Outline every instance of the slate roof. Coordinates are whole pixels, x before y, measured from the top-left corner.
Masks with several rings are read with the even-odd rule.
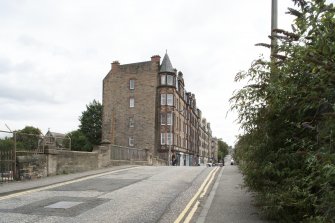
[[[169,58],[168,54],[166,53],[164,57],[160,68],[160,72],[166,72],[175,73],[175,71],[173,67]]]

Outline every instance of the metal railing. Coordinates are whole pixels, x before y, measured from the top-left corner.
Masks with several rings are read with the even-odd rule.
[[[35,134],[23,133],[19,131],[6,131],[0,130],[0,182],[11,181],[18,178],[18,173],[16,160],[17,156],[20,156],[36,154],[43,154],[46,148],[51,147],[58,149],[62,149],[71,150],[71,138],[67,136],[63,137],[57,137],[45,136],[41,134]]]
[[[16,157],[15,148],[16,144],[14,138],[15,140],[15,136],[16,135],[11,132],[5,131],[1,131],[0,129],[0,182],[3,182],[10,181],[14,180],[16,171]]]
[[[147,150],[143,149],[136,148],[132,147],[127,147],[115,145],[110,145],[111,151],[111,155],[110,159],[113,160],[121,161],[124,160],[131,161],[129,160],[136,161],[147,161]]]

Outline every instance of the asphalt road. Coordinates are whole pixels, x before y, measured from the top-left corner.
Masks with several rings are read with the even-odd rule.
[[[60,222],[64,223],[71,222],[125,222],[129,223],[134,222],[174,222],[178,216],[182,213],[189,202],[198,191],[201,186],[210,173],[213,173],[213,168],[201,167],[156,167],[142,166],[129,169],[117,170],[112,170],[106,173],[102,173],[84,178],[75,179],[75,181],[61,184],[57,183],[54,178],[44,179],[40,181],[42,187],[22,192],[17,192],[11,195],[10,189],[5,187],[11,187],[11,183],[1,186],[0,195],[0,222]],[[27,189],[33,185],[37,186],[39,181],[25,183],[27,186],[25,189],[24,183],[14,183],[12,189],[18,191]],[[54,182],[44,188],[43,185],[48,185],[48,180]]]
[[[238,167],[230,164],[230,157],[226,157],[225,167],[176,167],[130,166],[115,167],[74,174],[50,177],[31,181],[11,183],[0,185],[0,223],[15,222],[35,222],[39,223],[46,222],[60,222],[64,223],[73,222],[116,222],[134,223],[142,222],[177,223],[181,222],[200,223],[267,222],[259,217],[257,210],[253,205],[252,194],[242,187],[243,179]]]

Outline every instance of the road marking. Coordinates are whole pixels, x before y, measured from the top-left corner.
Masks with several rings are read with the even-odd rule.
[[[200,198],[202,198],[206,193],[210,185],[214,178],[217,171],[218,171],[218,167],[215,171],[214,175],[213,173],[210,179],[202,193],[201,195],[200,193]]]
[[[191,207],[194,202],[198,197],[201,192],[202,192],[206,185],[209,181],[210,178],[211,180],[211,176],[216,173],[219,168],[220,167],[217,167],[213,169],[202,184],[195,195],[193,197],[186,206],[185,208],[174,222],[174,223],[178,223],[182,221],[182,220],[185,216]]]
[[[3,200],[20,196],[35,192],[40,192],[38,191],[46,190],[62,186],[67,185],[73,183],[79,182],[90,179],[106,175],[123,171],[133,169],[138,168],[140,167],[133,167],[129,168],[106,172],[98,174],[85,177],[77,179],[55,184],[38,188],[12,194],[0,197],[0,201]]]
[[[189,223],[190,222],[192,218],[200,203],[198,199],[196,203],[197,204],[195,204],[189,214],[186,218],[184,222],[185,223]]]
[[[220,171],[219,175],[216,179],[215,183],[207,199],[197,220],[196,223],[205,223],[206,217],[208,213],[210,207],[212,203],[218,187],[220,180],[222,176],[223,171],[225,167],[222,167],[221,171]]]

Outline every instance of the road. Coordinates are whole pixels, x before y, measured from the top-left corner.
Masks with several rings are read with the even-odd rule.
[[[130,223],[137,222],[175,222],[192,221],[192,215],[200,212],[196,207],[201,206],[197,201],[204,202],[222,168],[194,167],[163,167],[141,166],[116,170],[60,183],[54,183],[48,186],[20,192],[0,194],[0,222],[39,222],[53,222],[72,223],[83,222],[125,222]]]

